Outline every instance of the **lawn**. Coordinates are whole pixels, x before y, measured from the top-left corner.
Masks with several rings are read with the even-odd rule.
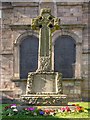
[[[80,119],[85,120],[90,120],[90,115],[89,117],[90,109],[90,102],[76,102],[72,103],[74,102],[70,103],[72,102],[68,103],[68,105],[74,104],[78,104],[86,109],[88,112],[81,112],[73,113],[75,112],[71,113],[58,113],[54,116],[35,116],[25,115],[21,114],[23,115],[8,116],[3,116],[2,120],[47,120],[45,119],[50,120],[72,120],[74,117],[74,119],[77,118],[76,120],[82,120]],[[2,107],[2,109],[6,106],[9,104],[3,104]],[[1,109],[1,105],[0,107]]]

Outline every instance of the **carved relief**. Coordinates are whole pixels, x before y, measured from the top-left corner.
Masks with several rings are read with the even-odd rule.
[[[32,82],[33,78],[32,73],[29,73],[28,76],[27,83],[26,94],[28,94],[32,93]]]
[[[50,71],[50,58],[48,57],[40,57],[40,66],[36,72],[40,72],[45,71],[43,72],[47,71]]]
[[[57,73],[56,77],[57,75],[57,83],[58,93],[61,94],[62,92],[62,83],[61,79],[62,81],[62,77],[61,73]]]

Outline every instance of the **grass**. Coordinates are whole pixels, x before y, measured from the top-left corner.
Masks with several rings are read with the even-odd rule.
[[[64,114],[60,113],[56,114],[56,116],[51,116],[47,117],[43,116],[34,116],[34,117],[23,115],[19,116],[21,115],[17,116],[3,116],[2,120],[47,120],[45,119],[50,120],[72,120],[76,118],[78,118],[75,120],[90,120],[90,115],[89,117],[90,109],[90,102],[74,102],[74,104],[79,104],[79,105],[84,107],[84,108],[88,110],[88,112],[75,113],[71,113],[67,114],[69,113]],[[2,107],[3,108],[9,104],[3,104]],[[73,104],[73,102],[69,102],[68,104],[71,105],[69,104]],[[0,107],[1,109],[1,104]]]
[[[87,109],[90,108],[90,102],[70,102],[67,104],[74,104],[72,103],[77,104],[78,104],[83,107]]]

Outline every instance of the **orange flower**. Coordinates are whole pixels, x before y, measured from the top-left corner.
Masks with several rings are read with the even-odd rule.
[[[80,106],[76,106],[76,111],[81,112],[85,111],[84,110],[84,108]]]
[[[76,105],[76,110],[79,111],[81,110],[81,108],[77,106]]]

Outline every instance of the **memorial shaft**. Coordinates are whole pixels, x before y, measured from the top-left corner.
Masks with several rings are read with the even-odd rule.
[[[40,16],[39,16],[36,18],[32,19],[32,29],[34,30],[38,30],[39,32],[39,60],[38,64],[39,63],[38,67],[38,71],[44,71],[45,73],[45,71],[49,72],[47,71],[52,71],[52,38],[51,36],[52,32],[53,32],[58,29],[59,29],[59,19],[54,17],[54,16],[51,15],[51,10],[49,8],[45,8],[41,10],[41,12]]]

